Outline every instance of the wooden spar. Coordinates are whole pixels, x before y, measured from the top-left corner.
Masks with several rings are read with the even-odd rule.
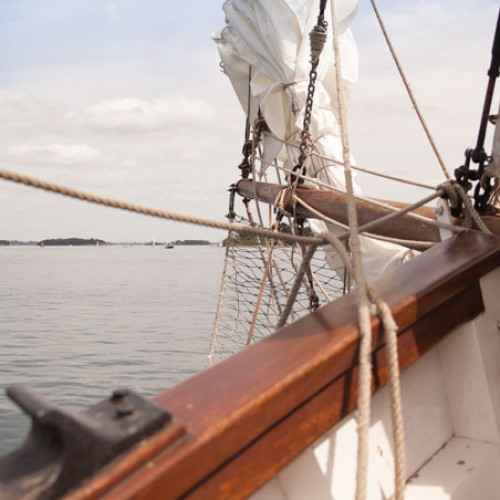
[[[307,186],[301,186],[296,189],[296,195],[308,205],[318,212],[343,224],[348,225],[346,194],[328,190],[320,190]],[[381,225],[368,232],[382,236],[406,240],[437,242],[441,241],[438,228],[404,215]],[[278,184],[271,184],[256,182],[257,199],[273,205],[279,193],[284,192],[282,200],[283,208],[288,212],[293,212],[291,189]],[[390,213],[390,210],[384,209],[361,200],[356,200],[359,225],[366,224]],[[237,192],[243,197],[254,199],[253,180],[243,179],[237,183]],[[295,208],[298,215],[305,218],[319,218],[314,213],[297,203]],[[434,220],[437,218],[430,207],[421,207],[414,212]],[[384,203],[391,204],[397,208],[405,205],[397,203],[384,201]]]
[[[403,216],[387,222],[367,232],[382,236],[412,241],[440,242],[440,237],[438,228],[417,220],[407,215]],[[348,225],[346,194],[328,190],[320,190],[307,186],[301,186],[296,189],[296,195],[308,205],[318,212],[343,224]],[[283,191],[282,198],[283,208],[288,212],[293,212],[291,189],[278,184],[256,182],[255,188],[258,200],[270,204],[274,204],[278,195]],[[390,213],[390,211],[361,200],[356,200],[357,212],[360,225],[366,224]],[[242,197],[253,199],[254,195],[253,181],[246,179],[241,179],[237,185],[237,191]],[[494,234],[500,235],[500,218],[493,216],[483,216],[482,220]],[[432,208],[423,206],[416,209],[412,212],[436,221],[436,216]],[[295,208],[298,215],[305,218],[319,218],[313,212],[297,203]],[[397,208],[406,208],[407,204],[399,202],[383,200],[375,200]],[[411,244],[406,245],[411,248]]]
[[[135,454],[142,453],[140,462],[149,454],[147,462],[116,483],[120,461],[112,464],[67,497],[77,500],[96,498],[118,499],[221,498],[243,498],[251,494],[342,418],[355,408],[356,392],[358,333],[355,293],[351,293],[337,300],[213,367],[158,395],[155,400],[186,428],[186,436],[159,454],[151,439],[122,459],[132,463]],[[498,266],[500,255],[500,239],[473,231],[458,235],[374,281],[373,285],[391,309],[398,327],[398,350],[401,368],[409,366],[454,328],[480,314],[484,307],[478,284],[479,278]],[[377,388],[387,380],[383,338],[378,317],[372,317],[374,364],[374,380]]]

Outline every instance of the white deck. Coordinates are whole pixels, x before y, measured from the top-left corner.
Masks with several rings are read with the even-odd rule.
[[[408,481],[405,498],[409,500],[476,499],[488,500],[500,499],[500,268],[481,279],[481,288],[486,311],[473,321],[458,328],[401,374]],[[340,422],[252,496],[252,500],[281,499],[295,500],[312,499],[325,499],[345,500],[354,498],[356,458],[356,428],[354,416],[349,416]],[[370,433],[369,499],[389,499],[393,493],[393,466],[392,441],[387,388],[383,387],[372,398],[372,421]]]

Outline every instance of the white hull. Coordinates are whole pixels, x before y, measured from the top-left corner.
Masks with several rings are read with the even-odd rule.
[[[480,285],[486,311],[474,320],[461,326],[448,335],[420,359],[401,374],[408,481],[405,496],[407,500],[443,500],[500,499],[500,317],[500,297],[499,292],[500,268],[480,279]],[[251,497],[254,500],[278,499],[297,500],[307,498],[345,500],[354,498],[357,439],[355,416],[349,415],[306,450]],[[367,497],[374,500],[391,498],[394,486],[392,440],[388,390],[385,386],[375,393],[372,399],[372,416]]]

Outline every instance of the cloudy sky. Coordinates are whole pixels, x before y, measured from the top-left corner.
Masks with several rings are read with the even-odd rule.
[[[221,219],[227,211],[227,187],[236,180],[244,126],[244,118],[225,76],[220,71],[218,54],[210,35],[224,23],[220,0],[193,0],[186,2],[155,0],[0,0],[0,167],[100,194],[160,208]],[[498,0],[379,0],[379,6],[414,89],[450,171],[460,165],[465,148],[474,145],[483,101],[493,33],[498,13]],[[352,149],[358,165],[435,184],[441,181],[440,171],[415,118],[379,32],[368,0],[362,0],[360,12],[352,27],[360,48],[360,81],[354,93],[349,128]],[[100,238],[110,241],[174,240],[187,238],[222,239],[221,232],[117,212],[0,181],[0,239],[34,239],[75,236]],[[365,194],[394,199],[416,199],[423,193],[359,176]]]

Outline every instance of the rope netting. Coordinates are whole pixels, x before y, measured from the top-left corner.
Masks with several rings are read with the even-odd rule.
[[[257,341],[269,335],[275,331],[293,286],[299,268],[303,260],[303,249],[298,245],[291,245],[278,240],[274,243],[259,238],[253,244],[243,243],[234,232],[223,242],[226,246],[226,259],[222,280],[219,301],[207,363],[209,366],[241,350],[249,344]],[[311,312],[311,291],[314,291],[320,305],[326,304],[350,290],[351,286],[350,275],[343,270],[336,273],[328,263],[335,258],[336,252],[328,246],[322,246],[317,248],[310,265],[310,275],[304,277],[294,302],[289,318],[290,323]]]

